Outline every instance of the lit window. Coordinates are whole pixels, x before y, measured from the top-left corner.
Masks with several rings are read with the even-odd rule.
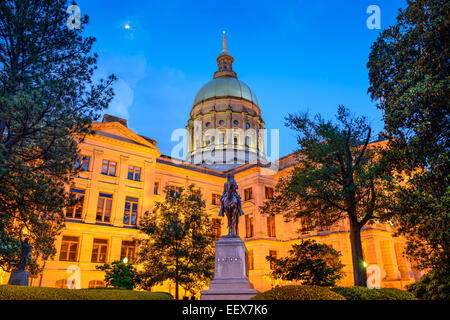
[[[66,212],[66,217],[70,218],[81,219],[82,217],[82,213],[84,201],[84,197],[85,191],[86,190],[80,189],[71,188],[70,191],[69,198],[70,196],[71,201],[75,201],[77,202],[73,206],[67,207]]]
[[[79,239],[78,237],[68,236],[63,236],[60,251],[59,261],[76,261],[77,258],[77,254]]]
[[[274,188],[270,187],[265,187],[265,199],[273,199],[274,193]]]
[[[129,180],[140,181],[141,173],[141,168],[139,167],[132,166],[128,166],[128,175],[127,177]]]
[[[98,288],[105,287],[105,283],[103,281],[99,280],[90,280],[88,284],[88,288]]]
[[[254,268],[254,263],[253,250],[248,250],[247,259],[248,257],[248,268],[249,270],[253,270]]]
[[[212,196],[212,204],[215,205],[220,205],[221,203],[221,196],[222,195],[218,194],[213,193]]]
[[[96,263],[105,263],[106,261],[107,252],[108,248],[108,240],[104,239],[94,239],[93,247],[92,252],[91,258],[91,262]]]
[[[252,188],[250,187],[251,188],[244,189],[244,201],[250,200],[254,198],[253,197]]]
[[[253,216],[253,215],[245,215],[246,233],[246,238],[252,238],[254,235]]]
[[[123,223],[127,225],[136,225],[136,221],[138,205],[138,198],[130,197],[126,197],[124,213]]]
[[[267,232],[269,237],[276,237],[275,226],[275,215],[270,215],[272,216],[267,217]]]
[[[108,222],[110,221],[112,204],[112,194],[99,193],[98,204],[97,209],[96,220],[99,221]]]
[[[122,260],[125,258],[129,259],[128,260],[128,263],[134,263],[135,259],[136,247],[136,242],[134,241],[122,241],[121,252],[120,260],[124,261]]]
[[[79,154],[76,158],[74,167],[75,167],[76,170],[85,171],[89,171],[89,167],[90,157],[88,156],[83,155]]]
[[[117,163],[112,161],[107,160],[103,160],[102,169],[102,174],[111,176],[115,176],[116,174]]]

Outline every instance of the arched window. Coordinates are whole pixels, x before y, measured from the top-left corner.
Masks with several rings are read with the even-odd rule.
[[[65,289],[69,288],[67,286],[67,280],[65,279],[60,279],[55,282],[55,288],[67,288]]]

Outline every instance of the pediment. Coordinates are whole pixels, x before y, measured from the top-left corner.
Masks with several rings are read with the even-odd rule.
[[[93,123],[92,128],[95,132],[95,136],[110,139],[116,140],[118,142],[128,143],[135,144],[147,147],[158,150],[156,146],[148,140],[137,134],[122,124],[118,122],[103,122],[101,123]]]

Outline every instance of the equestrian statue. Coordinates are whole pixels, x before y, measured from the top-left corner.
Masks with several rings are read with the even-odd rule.
[[[226,215],[228,222],[228,236],[238,236],[238,227],[239,217],[244,214],[241,208],[241,199],[237,191],[238,187],[233,175],[228,174],[227,181],[224,185],[224,190],[223,194],[221,198],[221,208],[219,214],[220,217]]]

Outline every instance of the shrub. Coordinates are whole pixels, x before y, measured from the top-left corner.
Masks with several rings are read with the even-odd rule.
[[[412,284],[407,287],[408,291],[415,295],[418,299],[429,300],[450,300],[450,275],[448,270],[437,269],[430,272],[426,274],[417,282]]]
[[[343,296],[323,287],[306,285],[302,286],[296,285],[289,285],[272,289],[256,295],[250,300],[346,300]]]
[[[330,290],[343,296],[348,300],[415,300],[414,295],[406,291],[392,288],[370,289],[365,287],[356,286],[352,287],[335,287]]]
[[[56,288],[34,287],[29,287],[9,285],[0,285],[0,300],[172,300],[173,298],[169,293],[161,292],[151,292],[115,289],[82,289],[76,290]]]

